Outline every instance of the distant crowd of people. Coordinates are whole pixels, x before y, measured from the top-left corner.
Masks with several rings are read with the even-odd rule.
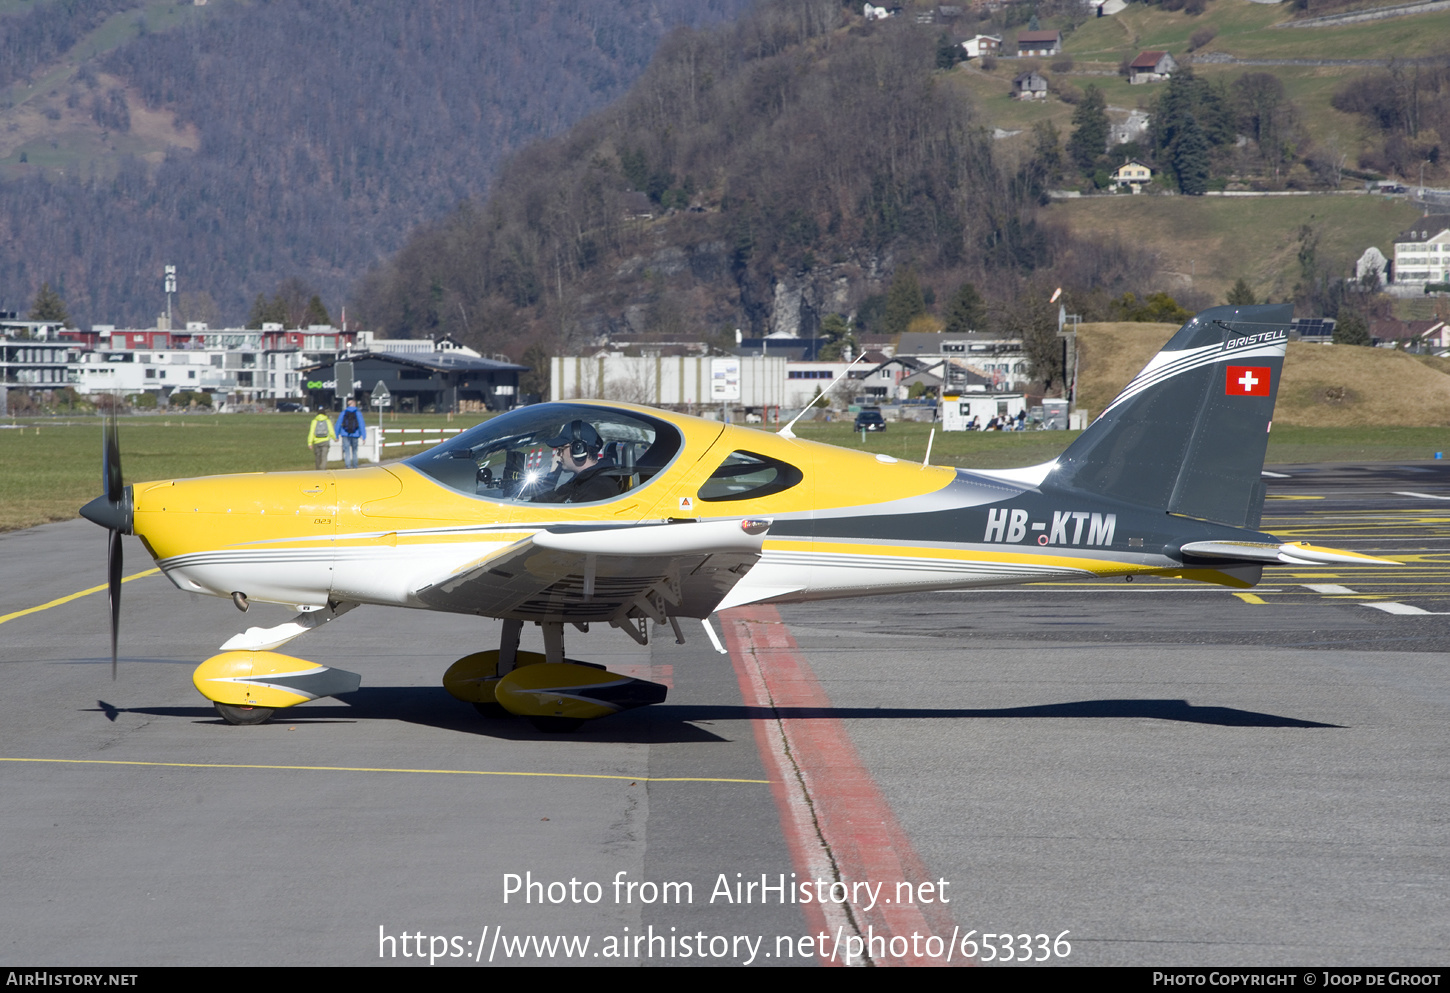
[[[1014,417],[1002,415],[994,416],[983,426],[980,421],[980,417],[974,415],[967,425],[967,431],[1020,431],[1026,429],[1026,410],[1020,412]]]

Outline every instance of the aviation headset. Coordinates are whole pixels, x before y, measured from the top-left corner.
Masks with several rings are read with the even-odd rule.
[[[555,440],[558,444],[550,443],[554,447],[567,447],[572,458],[577,461],[592,457],[597,458],[604,447],[603,439],[592,425],[582,420],[574,420],[569,423],[567,431]]]

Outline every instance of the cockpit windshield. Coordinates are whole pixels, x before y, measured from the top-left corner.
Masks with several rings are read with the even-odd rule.
[[[663,420],[603,407],[558,403],[524,407],[492,419],[432,449],[405,460],[406,464],[457,491],[498,501],[550,503],[590,503],[612,499],[648,482],[674,459],[682,443],[679,431]]]

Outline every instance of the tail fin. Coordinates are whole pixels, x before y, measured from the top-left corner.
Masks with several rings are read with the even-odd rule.
[[[1264,496],[1261,473],[1292,313],[1290,305],[1217,307],[1200,313],[1181,328],[1087,430],[1059,458],[1051,483],[1173,513],[1244,527],[1258,527]]]

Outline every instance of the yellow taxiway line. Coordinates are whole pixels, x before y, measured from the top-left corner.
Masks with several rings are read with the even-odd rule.
[[[0,762],[80,764],[123,766],[139,766],[214,769],[253,769],[258,770],[399,773],[450,775],[627,780],[633,782],[681,782],[771,784],[771,780],[697,777],[663,777],[547,772],[390,768],[247,764],[190,763],[124,760],[100,760],[10,757],[0,757]]]
[[[49,602],[41,605],[0,616],[0,623],[4,623],[10,620],[57,606],[97,592],[108,590],[108,584],[102,584]],[[123,583],[155,574],[160,571],[157,567],[122,578]]]

